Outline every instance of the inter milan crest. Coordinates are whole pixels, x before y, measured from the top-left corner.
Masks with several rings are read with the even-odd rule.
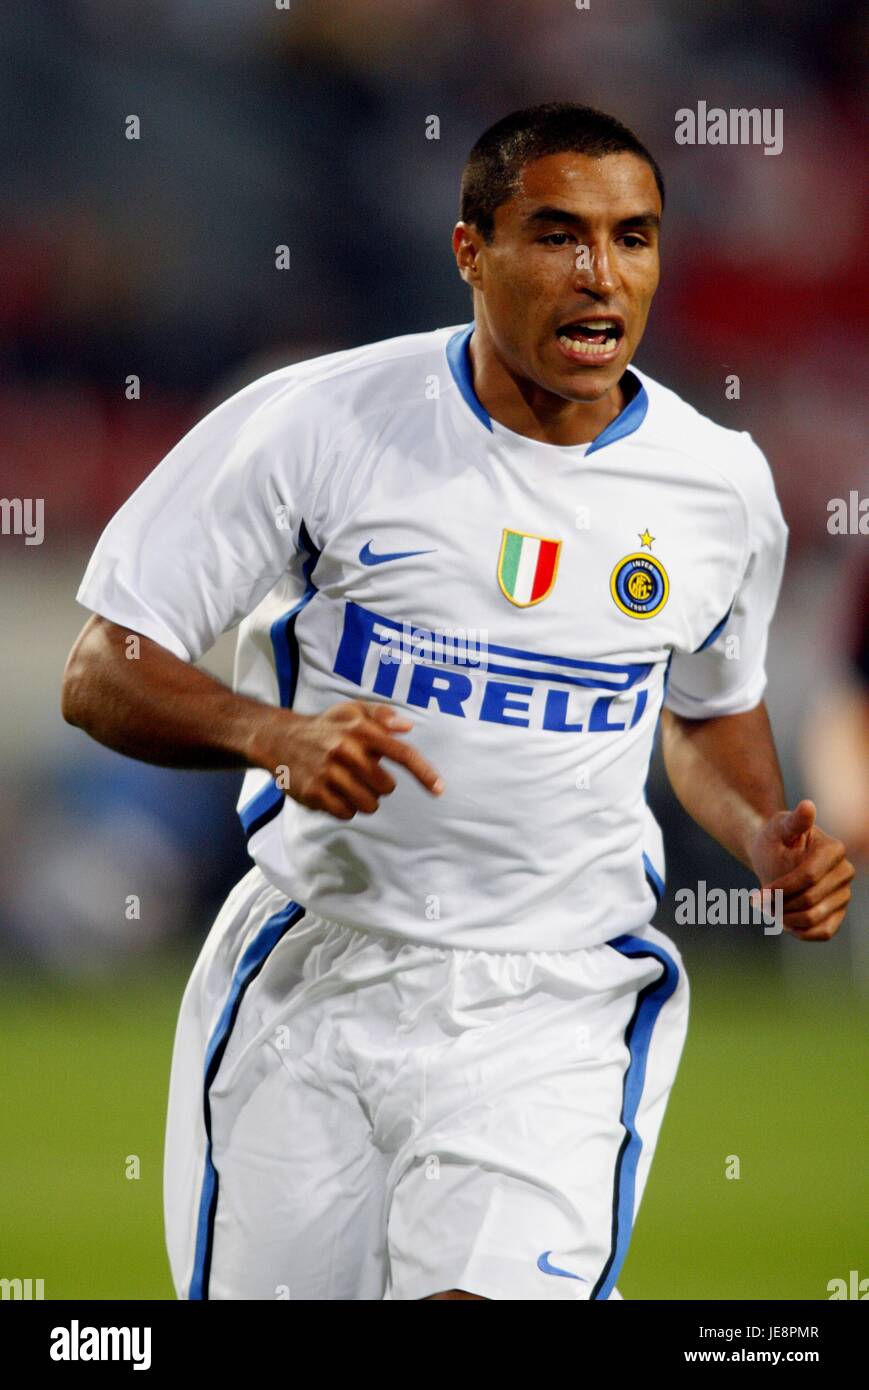
[[[669,597],[669,580],[665,569],[657,559],[641,550],[628,555],[618,562],[612,573],[610,583],[611,594],[618,608],[630,617],[641,619],[652,617],[662,609]],[[642,546],[648,546],[649,552],[654,538],[646,528],[640,535]]]
[[[498,567],[498,581],[502,592],[512,604],[522,607],[533,606],[546,598],[554,586],[562,541],[523,533],[504,528],[502,538]]]

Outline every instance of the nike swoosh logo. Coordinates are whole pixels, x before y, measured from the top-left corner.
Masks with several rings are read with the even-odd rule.
[[[542,1253],[539,1257],[537,1263],[538,1269],[547,1274],[571,1278],[576,1279],[582,1282],[589,1282],[588,1280],[571,1272],[553,1266],[549,1261],[551,1250]]]
[[[429,553],[435,553],[431,550],[424,550],[376,554],[371,551],[371,543],[367,542],[359,552],[359,559],[365,566],[370,566]]]

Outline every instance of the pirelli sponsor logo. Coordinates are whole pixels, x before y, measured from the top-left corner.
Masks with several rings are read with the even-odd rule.
[[[368,694],[457,718],[563,733],[621,733],[637,726],[649,704],[650,680],[657,667],[651,663],[617,664],[552,655],[486,642],[484,650],[468,642],[466,633],[459,637],[391,619],[349,601],[345,605],[342,630],[333,671]]]

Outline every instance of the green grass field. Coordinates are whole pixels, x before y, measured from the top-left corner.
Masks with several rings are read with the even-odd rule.
[[[826,1299],[828,1281],[855,1268],[869,1276],[865,1242],[867,1121],[865,1024],[859,1002],[847,993],[784,997],[777,979],[713,975],[708,964],[691,968],[693,996],[688,1042],[619,1289],[628,1299]],[[186,963],[133,979],[88,986],[7,983],[0,992],[0,1041],[5,1073],[0,1130],[2,1277],[44,1278],[46,1298],[161,1299],[174,1297],[163,1247],[161,1193],[163,1121],[175,1018],[187,971]],[[740,1180],[725,1179],[726,1156],[736,1154],[742,1163]],[[138,1181],[124,1176],[130,1154],[141,1161]]]

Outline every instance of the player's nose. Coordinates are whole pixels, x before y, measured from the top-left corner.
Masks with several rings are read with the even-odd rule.
[[[617,287],[617,279],[615,269],[606,245],[594,243],[578,247],[575,258],[574,281],[575,288],[590,290],[602,296],[611,295]]]

